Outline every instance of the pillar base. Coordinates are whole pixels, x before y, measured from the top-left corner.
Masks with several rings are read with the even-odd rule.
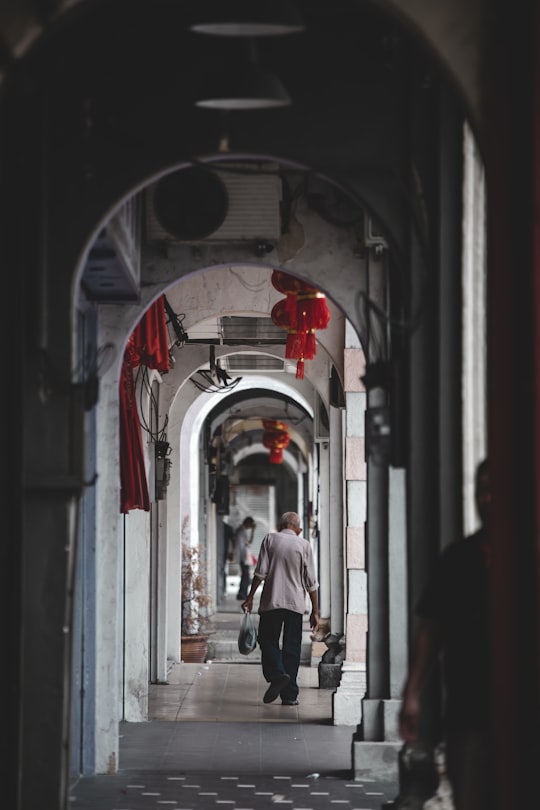
[[[364,741],[385,741],[400,742],[399,732],[398,717],[401,706],[401,700],[393,699],[374,699],[364,698],[362,702],[362,737]]]
[[[340,686],[341,676],[342,664],[338,663],[325,663],[321,662],[318,664],[319,684],[319,689],[336,689]]]
[[[338,726],[357,725],[361,722],[362,714],[362,700],[365,696],[366,686],[366,669],[364,663],[344,661],[342,665],[340,685],[334,693],[332,702],[333,708],[333,724]]]
[[[352,771],[354,780],[371,779],[398,783],[399,772],[398,761],[398,755],[403,743],[381,742],[370,742],[356,741],[353,737],[352,748]]]

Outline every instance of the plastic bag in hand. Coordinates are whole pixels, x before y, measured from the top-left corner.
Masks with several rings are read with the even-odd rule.
[[[243,614],[241,621],[238,637],[238,648],[240,653],[244,655],[248,655],[255,649],[257,641],[257,635],[253,618],[251,613],[246,611]]]

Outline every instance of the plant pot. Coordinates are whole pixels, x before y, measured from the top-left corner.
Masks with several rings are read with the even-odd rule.
[[[181,635],[181,660],[186,663],[202,663],[205,661],[208,649],[208,636],[204,635]]]

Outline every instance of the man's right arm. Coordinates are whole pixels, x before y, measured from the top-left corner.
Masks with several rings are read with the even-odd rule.
[[[314,633],[318,630],[319,624],[318,599],[318,590],[308,592],[310,597],[312,606],[312,611],[310,617],[310,625]]]
[[[420,696],[426,677],[437,659],[440,649],[440,633],[438,623],[433,620],[422,619],[419,625],[415,642],[413,658],[403,692],[402,704],[399,717],[399,729],[401,737],[406,743],[416,741],[421,707],[420,702]]]
[[[255,574],[252,581],[249,593],[246,600],[241,604],[242,611],[251,613],[253,609],[253,599],[256,592],[258,588],[262,581],[260,577]]]

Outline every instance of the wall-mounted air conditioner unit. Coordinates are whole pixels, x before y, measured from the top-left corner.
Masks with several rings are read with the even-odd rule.
[[[88,298],[95,301],[116,302],[138,300],[140,291],[140,234],[141,230],[139,197],[136,195],[125,203],[110,219],[97,236],[89,251],[82,277],[82,285]]]
[[[220,168],[215,164],[194,166],[179,170],[162,178],[147,188],[145,194],[146,223],[145,234],[148,242],[189,243],[193,244],[208,243],[217,244],[235,242],[277,242],[281,234],[280,208],[282,193],[282,186],[278,165],[271,163],[234,163],[224,162]]]

